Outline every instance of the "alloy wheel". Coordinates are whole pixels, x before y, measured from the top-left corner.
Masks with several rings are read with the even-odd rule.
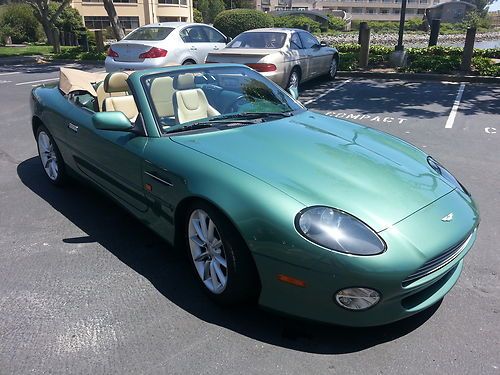
[[[52,181],[56,181],[59,175],[58,163],[57,156],[54,146],[50,138],[46,132],[42,130],[38,135],[38,148],[41,161],[44,169],[47,175]]]
[[[297,71],[295,69],[291,74],[289,79],[288,88],[298,88],[299,84],[299,75]]]
[[[337,61],[334,57],[333,59],[330,68],[329,72],[330,76],[331,79],[335,78],[335,77],[337,73],[338,65],[337,66]]]

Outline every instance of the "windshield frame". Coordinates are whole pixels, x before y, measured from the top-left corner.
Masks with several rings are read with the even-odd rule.
[[[261,78],[260,82],[264,82],[285,95],[296,108],[291,107],[289,111],[277,112],[275,113],[283,113],[287,112],[294,115],[308,110],[302,103],[292,97],[289,93],[274,82],[270,80],[244,65],[221,66],[222,64],[205,64],[201,67],[194,65],[191,67],[179,67],[167,72],[162,71],[144,75],[140,77],[140,82],[157,129],[160,136],[164,136],[181,135],[182,133],[176,132],[173,134],[168,131],[176,130],[192,123],[209,120],[211,118],[215,119],[217,116],[201,119],[180,124],[176,124],[167,130],[162,127],[158,113],[152,97],[150,88],[146,81],[149,79],[183,74],[191,72],[194,73],[207,70],[219,70],[230,68],[244,69],[256,74]],[[280,120],[279,115],[271,121]],[[186,128],[186,132],[190,132],[190,130]]]

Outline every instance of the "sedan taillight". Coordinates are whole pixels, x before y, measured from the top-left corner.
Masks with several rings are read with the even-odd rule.
[[[120,56],[119,55],[119,54],[110,47],[109,47],[107,51],[107,56],[115,58]]]
[[[157,58],[164,57],[167,55],[167,51],[163,49],[155,47],[153,47],[148,51],[139,55],[139,58],[147,59],[148,58]]]
[[[274,64],[260,63],[247,63],[246,65],[251,68],[257,71],[258,72],[268,72],[275,71],[278,69],[277,68]]]

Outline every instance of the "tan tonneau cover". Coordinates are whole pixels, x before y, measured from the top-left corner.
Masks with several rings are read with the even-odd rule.
[[[85,91],[94,96],[97,97],[97,94],[93,86],[93,84],[103,81],[108,73],[102,72],[88,72],[76,69],[60,67],[60,74],[59,87],[66,95],[74,91]]]

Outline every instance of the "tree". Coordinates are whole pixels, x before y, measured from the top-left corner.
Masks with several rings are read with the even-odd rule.
[[[224,0],[226,10],[227,9],[245,9],[243,8],[253,9],[255,8],[254,3],[252,0]]]
[[[203,23],[203,18],[202,14],[197,8],[193,9],[193,18],[195,23]]]
[[[108,15],[109,20],[114,34],[116,39],[119,40],[123,39],[125,36],[124,30],[120,22],[115,8],[112,0],[103,0],[104,6]]]
[[[41,31],[39,23],[33,14],[32,8],[24,4],[13,4],[6,7],[3,13],[0,17],[0,30],[1,40],[7,37],[11,37],[13,43],[35,42],[38,41],[41,36]]]
[[[477,11],[479,12],[481,17],[486,17],[488,10],[489,5],[490,5],[496,0],[463,0],[470,3],[476,6],[477,7]]]
[[[218,14],[225,10],[224,0],[209,0],[208,3],[209,3],[208,18],[206,21],[210,23],[213,23],[215,19]]]
[[[56,49],[58,42],[54,37],[54,30],[56,30],[55,21],[66,7],[70,4],[70,0],[63,0],[59,2],[54,9],[56,10],[51,12],[51,0],[25,0],[25,2],[33,8],[35,17],[40,23],[47,38],[48,43]]]

